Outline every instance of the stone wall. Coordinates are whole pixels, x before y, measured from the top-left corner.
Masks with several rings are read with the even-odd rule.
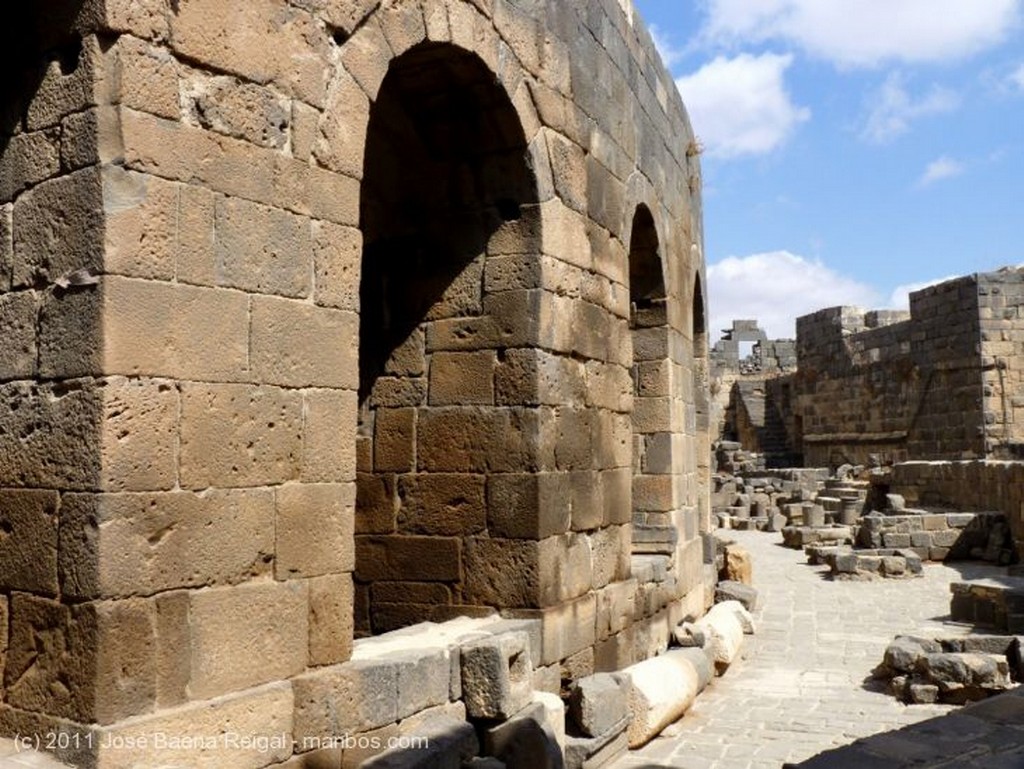
[[[706,399],[702,236],[696,145],[682,103],[629,3],[533,4],[452,0],[187,0],[61,0],[3,32],[8,65],[0,135],[0,320],[9,340],[0,362],[4,410],[0,435],[0,596],[4,681],[0,728],[8,734],[96,728],[127,734],[234,728],[277,733],[305,728],[292,681],[334,680],[355,636],[432,618],[497,610],[541,620],[545,662],[569,678],[633,661],[666,643],[671,619],[705,606],[700,531],[707,524]],[[630,560],[634,522],[664,532],[665,555]],[[288,751],[205,757],[209,766],[261,767],[286,758]],[[632,291],[633,261],[654,263],[655,293]],[[118,754],[98,749],[74,758],[82,765],[120,766]]]
[[[973,511],[997,511],[1003,513],[1008,521],[1018,555],[1023,552],[1024,538],[1024,463],[1010,461],[981,460],[977,461],[915,461],[897,464],[893,467],[889,491],[902,495],[910,506],[938,506],[956,510]]]
[[[813,465],[863,464],[878,461],[902,461],[907,459],[968,458],[984,455],[985,445],[982,394],[983,357],[979,352],[979,287],[992,276],[966,276],[912,293],[910,314],[894,312],[869,312],[847,307],[825,309],[797,319],[798,372],[794,378],[795,410],[793,418],[806,463]]]

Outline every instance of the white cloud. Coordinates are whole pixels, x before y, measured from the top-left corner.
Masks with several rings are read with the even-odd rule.
[[[1008,80],[1010,86],[1016,90],[1024,91],[1024,64],[1021,64],[1009,75]]]
[[[738,43],[784,41],[840,66],[871,67],[887,62],[936,62],[965,57],[1000,43],[1018,22],[1022,0],[860,0],[854,3],[848,0],[707,0],[708,19],[701,36],[714,43]]]
[[[957,93],[934,84],[926,94],[916,97],[910,94],[905,86],[905,78],[899,73],[891,73],[879,89],[870,96],[870,109],[861,134],[863,138],[876,143],[885,143],[909,131],[911,122],[926,117],[949,112],[959,108],[960,99]]]
[[[964,173],[967,167],[962,163],[946,156],[943,156],[929,163],[918,181],[918,186],[924,187],[941,180],[955,177]]]
[[[768,153],[781,145],[800,123],[810,118],[810,110],[796,106],[785,89],[784,74],[792,62],[792,56],[766,53],[758,56],[743,54],[731,59],[719,56],[693,74],[678,79],[676,83],[687,107],[696,134],[711,155],[725,158]]]
[[[909,293],[950,280],[959,276],[951,275],[943,277],[924,281],[898,285],[894,288],[889,298],[888,307],[895,309],[909,310]]]
[[[728,257],[710,265],[707,269],[711,327],[716,337],[720,329],[730,327],[734,318],[755,318],[770,338],[795,338],[795,318],[824,308],[841,305],[872,307],[878,304],[880,297],[872,287],[840,274],[818,261],[805,258],[787,251],[776,251],[740,257]]]
[[[648,30],[659,54],[666,68],[670,68],[681,61],[684,55],[683,49],[675,45],[672,41],[669,35],[664,32],[656,25],[652,23],[649,25]]]

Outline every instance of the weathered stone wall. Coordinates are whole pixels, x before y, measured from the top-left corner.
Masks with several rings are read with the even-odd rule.
[[[544,621],[542,661],[570,677],[631,662],[666,643],[673,618],[704,607],[699,509],[707,509],[707,468],[696,455],[708,442],[702,409],[703,273],[699,167],[685,110],[632,7],[611,1],[545,6],[499,0],[356,1],[285,0],[84,0],[47,5],[28,26],[7,30],[18,71],[0,128],[0,320],[9,337],[2,364],[0,612],[7,618],[0,727],[12,734],[94,723],[123,734],[236,729],[270,734],[308,728],[290,680],[335,676],[351,651],[354,617],[372,631],[444,614],[499,609]],[[629,284],[635,212],[649,211],[664,288],[663,316],[653,333],[638,333]],[[630,563],[634,520],[678,531],[665,559]],[[261,767],[288,757],[288,750],[204,755],[205,766]],[[387,165],[392,148],[419,165]],[[99,751],[98,766],[119,766],[118,754]]]
[[[914,461],[897,464],[892,469],[890,491],[904,496],[908,505],[917,506],[931,505],[966,511],[996,511],[1004,513],[1009,524],[1018,556],[1024,551],[1024,463],[998,460],[978,460],[974,461]]]
[[[865,463],[875,454],[882,461],[900,461],[910,458],[966,458],[983,455],[984,445],[981,393],[982,361],[979,352],[978,276],[967,276],[912,293],[910,313],[869,312],[847,307],[826,309],[797,319],[798,371],[794,378],[795,408],[795,433],[799,436],[806,465],[837,465],[845,462]]]

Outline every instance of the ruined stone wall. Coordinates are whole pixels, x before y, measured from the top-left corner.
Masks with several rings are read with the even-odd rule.
[[[998,460],[975,460],[971,461],[912,461],[893,466],[889,491],[904,496],[910,506],[932,506],[963,511],[994,511],[1004,513],[1009,524],[1019,558],[1024,550],[1024,463]]]
[[[503,611],[543,621],[541,662],[570,677],[626,664],[665,645],[673,620],[704,607],[699,510],[706,507],[707,469],[696,456],[708,437],[699,415],[705,384],[693,362],[705,346],[699,167],[685,111],[647,33],[627,3],[535,4],[494,1],[161,0],[67,2],[39,11],[31,27],[8,30],[19,71],[0,138],[0,320],[8,335],[2,367],[0,627],[7,629],[0,726],[6,734],[65,729],[127,736],[201,729],[269,734],[318,728],[297,693],[346,679],[355,621],[371,631],[459,613]],[[629,284],[635,214],[649,210],[664,291],[663,319],[637,338]],[[662,559],[631,564],[633,521],[676,530]],[[260,767],[288,759],[291,746],[277,750],[203,754],[208,766]],[[65,756],[80,765],[119,766],[144,754],[84,748]],[[355,725],[364,700],[341,684],[328,688]]]
[[[912,293],[910,313],[866,312],[853,308],[830,308],[797,319],[798,371],[794,379],[796,434],[800,436],[805,463],[810,466],[868,462],[873,454],[882,461],[900,461],[910,458],[958,458],[980,456],[983,451],[981,389],[982,376],[979,337],[978,277],[971,275]]]
[[[986,455],[997,458],[1014,459],[1024,458],[1024,272],[1020,268],[1003,270],[978,276],[978,295],[983,393],[982,426]]]

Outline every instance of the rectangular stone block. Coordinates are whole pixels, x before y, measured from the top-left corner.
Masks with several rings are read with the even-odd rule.
[[[299,478],[302,452],[302,394],[295,391],[263,386],[203,384],[183,384],[182,391],[180,464],[180,483],[185,488],[227,487],[269,485]]]
[[[309,218],[234,197],[218,197],[215,202],[215,230],[214,251],[219,285],[236,288],[255,293],[270,294],[286,297],[307,297],[312,291],[313,244]]]
[[[544,609],[513,609],[506,612],[508,616],[529,619],[541,620],[542,625],[542,655],[538,665],[547,665],[559,662],[595,643],[596,613],[596,596],[592,593],[557,606]]]
[[[361,582],[395,581],[454,582],[461,579],[461,542],[454,538],[403,535],[381,536],[361,536],[356,538],[356,579]]]
[[[0,495],[0,584],[7,590],[17,590],[55,597],[59,590],[57,579],[57,516],[58,496],[56,491],[38,491],[14,489],[2,489]]]
[[[532,664],[528,636],[524,633],[510,632],[472,642],[461,647],[460,654],[462,692],[468,715],[473,717],[505,720],[529,704],[532,694]]]
[[[70,606],[16,592],[10,603],[10,638],[5,670],[6,701],[16,707],[49,714],[83,723],[106,724],[152,710],[156,695],[156,680],[154,670],[154,629],[151,603],[141,599]],[[50,643],[39,645],[39,638],[50,638]]]
[[[248,377],[249,341],[249,309],[246,294],[222,289],[211,289],[106,275],[102,281],[102,360],[93,364],[105,373],[135,376],[157,376],[210,381],[235,381]],[[42,329],[41,371],[52,376],[68,375],[60,361],[67,351],[62,351],[60,343],[66,325],[73,323],[73,315],[62,320],[56,317],[53,330]]]
[[[482,350],[473,352],[438,352],[431,356],[429,379],[429,404],[434,406],[479,404],[484,405],[493,404],[495,400],[494,374],[497,363],[497,354],[493,351]]]
[[[356,517],[355,532],[361,534],[385,534],[394,533],[397,529],[397,512],[398,508],[397,485],[397,476],[390,474],[357,473]]]
[[[398,718],[398,676],[401,665],[397,662],[379,659],[360,659],[295,676],[292,683],[295,695],[294,736],[300,744],[310,744],[352,734],[358,734],[396,722]]]
[[[356,478],[356,431],[358,400],[356,391],[319,389],[303,391],[303,428],[301,477],[304,482],[330,483],[351,482]]]
[[[8,291],[11,287],[11,277],[13,266],[13,222],[12,218],[13,204],[0,204],[0,291]]]
[[[191,676],[191,662],[188,611],[189,607],[189,595],[186,590],[163,592],[155,598],[156,660],[155,666],[156,682],[156,708],[161,709],[183,704],[188,700],[188,686]]]
[[[327,222],[314,221],[312,225],[314,272],[314,300],[316,304],[356,312],[360,309],[360,285],[362,250],[362,234],[357,228],[340,226]]]
[[[415,451],[417,435],[417,411],[411,407],[397,409],[379,409],[374,412],[373,428],[374,432],[373,448],[374,471],[379,472],[383,471],[406,472],[415,469]]]
[[[199,591],[192,594],[189,615],[191,634],[191,666],[190,695],[196,699],[210,698],[294,676],[305,670],[308,660],[309,628],[308,585],[303,581],[279,583],[252,583]]]
[[[19,133],[6,139],[0,150],[0,202],[10,202],[23,190],[56,175],[60,170],[59,133],[53,130]]]
[[[320,576],[309,581],[309,667],[315,667],[343,662],[351,656],[353,635],[353,582],[350,574]]]
[[[191,769],[221,769],[228,766],[239,769],[262,769],[269,762],[283,761],[291,755],[292,749],[294,699],[291,686],[285,682],[269,684],[237,694],[185,705],[96,731],[97,743],[112,745],[110,750],[100,750],[98,769],[134,769],[142,765],[187,766]],[[168,740],[159,740],[158,735],[166,735]]]
[[[104,231],[105,249],[104,264],[107,272],[131,277],[170,280],[175,276],[175,249],[178,232],[179,192],[178,185],[146,174],[128,171],[113,166],[103,171],[103,195],[106,223]]]
[[[300,483],[280,485],[276,490],[276,556],[274,562],[275,575],[278,581],[352,571],[355,565],[354,539],[355,495],[355,484],[316,484]]]
[[[43,182],[18,196],[13,208],[13,235],[14,251],[12,284],[16,287],[50,283],[79,269],[89,269],[95,274],[102,272],[103,248],[103,197],[100,171],[96,168],[89,168]]]
[[[550,469],[554,457],[549,457],[551,444],[538,437],[541,427],[539,414],[531,409],[489,409],[481,407],[449,407],[421,409],[417,424],[417,465],[419,470],[430,472],[520,472],[525,468],[531,470]]]
[[[575,511],[569,477],[563,473],[510,473],[491,475],[488,480],[487,491],[487,524],[489,533],[493,536],[517,539],[530,539],[537,540],[568,531],[571,517]]]
[[[177,228],[175,240],[175,276],[179,282],[209,286],[217,286],[218,274],[214,249],[215,194],[204,187],[182,184],[179,189]]]
[[[36,291],[24,291],[0,296],[0,331],[6,343],[0,353],[0,378],[6,380],[31,378],[35,375],[37,354],[37,342],[36,338],[40,298]]]
[[[253,373],[260,381],[291,387],[326,387],[355,390],[358,386],[358,316],[353,313],[272,297],[254,297],[252,301],[251,326],[251,364]]]
[[[407,474],[399,477],[398,492],[400,505],[397,520],[398,530],[403,533],[446,536],[459,536],[479,533],[487,527],[486,479],[483,475],[433,473],[429,474]]]
[[[201,495],[183,491],[143,494],[65,494],[62,505],[60,539],[60,573],[63,592],[77,598],[121,597],[136,594],[150,594],[172,589],[238,581],[253,574],[266,573],[274,550],[274,522],[273,493],[267,490],[211,490]]]

